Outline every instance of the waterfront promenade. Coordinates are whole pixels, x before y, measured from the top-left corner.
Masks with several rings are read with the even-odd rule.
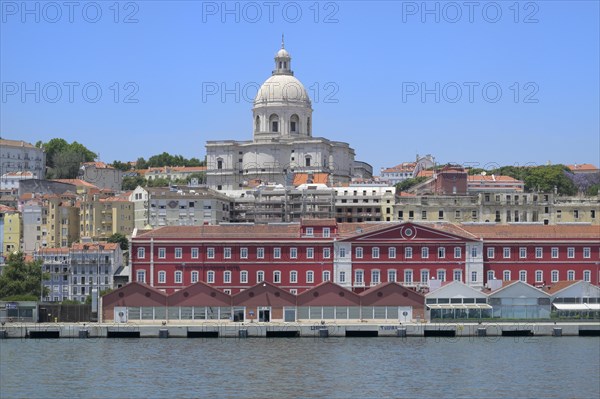
[[[466,323],[456,322],[440,323],[436,322],[422,323],[397,323],[357,322],[353,323],[303,322],[238,323],[225,321],[187,323],[180,321],[166,323],[156,321],[139,323],[7,323],[0,328],[0,339],[21,338],[203,338],[300,337],[317,338],[340,337],[450,337],[553,336],[557,337],[570,336],[600,336],[600,321],[585,322],[539,322],[523,321]]]

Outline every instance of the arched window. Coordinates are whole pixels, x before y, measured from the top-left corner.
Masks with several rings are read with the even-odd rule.
[[[300,132],[299,119],[298,115],[295,114],[291,116],[290,121],[290,130],[289,128],[290,133],[298,133]]]
[[[165,283],[166,281],[166,272],[164,271],[159,271],[158,276],[158,282],[161,283]]]
[[[278,115],[274,114],[272,114],[269,118],[269,122],[271,129],[272,132],[277,133],[279,130],[279,119]]]
[[[260,118],[257,114],[255,122],[255,132],[259,132],[260,130]]]

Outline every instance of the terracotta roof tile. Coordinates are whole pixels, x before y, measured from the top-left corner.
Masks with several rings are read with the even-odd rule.
[[[465,230],[478,237],[485,239],[510,239],[521,238],[544,239],[579,238],[600,239],[600,226],[590,225],[540,225],[524,224],[520,225],[514,224],[510,225],[490,224],[463,224],[459,226]]]

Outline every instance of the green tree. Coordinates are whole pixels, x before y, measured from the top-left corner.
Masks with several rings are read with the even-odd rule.
[[[398,192],[406,191],[406,190],[427,180],[428,178],[423,176],[419,176],[419,177],[407,179],[395,185]]]
[[[146,160],[142,157],[139,157],[136,162],[136,169],[146,169],[148,168],[148,164]]]
[[[524,180],[526,190],[530,191],[553,192],[555,187],[556,187],[558,194],[565,195],[574,195],[577,193],[577,189],[573,182],[565,173],[568,169],[563,165],[552,165],[548,166],[542,166],[527,168],[528,170],[525,174]]]
[[[133,190],[139,186],[140,186],[144,187],[148,185],[146,179],[140,176],[128,176],[123,178],[122,186],[122,190],[126,191]]]
[[[199,173],[194,173],[187,177],[186,182],[188,184],[190,183],[193,178],[197,178],[199,183],[200,184],[204,184],[206,181],[206,176],[205,172],[197,172]]]
[[[97,154],[93,152],[80,143],[76,141],[69,143],[65,140],[61,138],[54,138],[46,143],[38,141],[35,146],[44,148],[46,155],[48,171],[47,178],[75,178],[77,176],[81,162],[89,162],[93,161],[97,158]]]
[[[42,273],[41,261],[26,262],[23,253],[19,252],[10,254],[8,258],[8,263],[0,278],[0,298],[6,298],[18,296],[28,296],[40,298],[41,292],[42,281],[49,279],[49,273]],[[44,294],[48,293],[44,287]]]
[[[123,162],[116,160],[114,162],[113,160],[112,167],[114,167],[116,169],[123,171],[129,171],[131,168],[130,164],[126,162]]]
[[[170,182],[167,179],[163,178],[157,178],[155,179],[149,179],[147,182],[147,186],[150,187],[168,187]]]
[[[119,243],[120,245],[121,250],[128,250],[129,246],[129,242],[126,236],[120,233],[115,233],[106,240],[110,243]]]

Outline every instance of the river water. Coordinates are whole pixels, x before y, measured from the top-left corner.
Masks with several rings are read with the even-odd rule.
[[[600,398],[600,339],[596,337],[568,337],[406,338],[331,338],[322,339],[313,338],[185,339],[9,339],[0,341],[0,398],[281,398],[304,397],[345,398]]]

